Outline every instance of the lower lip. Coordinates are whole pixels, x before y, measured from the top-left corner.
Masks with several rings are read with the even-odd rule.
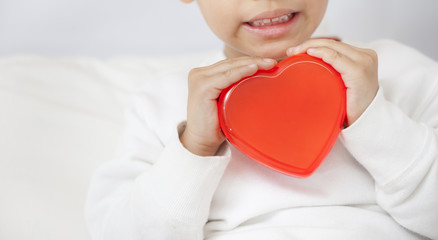
[[[269,26],[255,27],[248,24],[243,24],[244,29],[245,29],[251,33],[263,38],[277,38],[282,36],[288,33],[293,26],[294,24],[297,20],[299,16],[299,13],[295,13],[295,14],[291,20],[287,22],[273,25]]]

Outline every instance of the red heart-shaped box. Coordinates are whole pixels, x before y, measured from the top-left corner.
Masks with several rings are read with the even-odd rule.
[[[223,90],[218,101],[218,110],[220,126],[228,141],[245,154],[254,160],[268,167],[285,174],[300,177],[306,177],[312,174],[330,151],[336,141],[344,123],[346,108],[346,88],[339,73],[328,64],[317,58],[304,54],[300,54],[285,59],[271,70],[260,70],[255,74],[245,78]]]

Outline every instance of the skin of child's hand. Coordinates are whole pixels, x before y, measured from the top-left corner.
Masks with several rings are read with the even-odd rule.
[[[367,108],[373,100],[379,88],[377,68],[378,62],[377,54],[372,50],[358,48],[338,41],[327,39],[311,39],[296,47],[291,48],[287,50],[287,55],[289,56],[301,53],[306,53],[310,55],[321,59],[325,62],[329,64],[340,73],[347,89],[347,111],[347,126],[349,126],[357,120]]]
[[[184,147],[194,154],[201,156],[214,156],[218,149],[225,139],[219,125],[217,105],[217,100],[222,90],[243,78],[255,74],[259,69],[268,70],[275,66],[277,62],[275,60],[252,57],[240,57],[238,58],[226,59],[210,66],[197,68],[190,71],[188,79],[188,89],[187,122],[185,130],[180,136],[180,140]]]

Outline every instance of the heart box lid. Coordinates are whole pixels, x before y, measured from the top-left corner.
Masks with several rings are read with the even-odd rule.
[[[252,159],[268,167],[285,174],[297,177],[306,177],[311,175],[323,161],[335,143],[344,123],[346,111],[346,89],[340,74],[332,67],[320,59],[304,54],[300,54],[286,58],[271,70],[260,70],[253,75],[245,78],[223,90],[218,100],[218,110],[220,126],[228,141],[238,149]]]

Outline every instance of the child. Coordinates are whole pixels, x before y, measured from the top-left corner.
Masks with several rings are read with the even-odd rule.
[[[358,48],[341,42],[325,39],[309,39],[323,17],[328,0],[277,0],[265,1],[243,0],[197,0],[198,4],[210,28],[225,43],[224,54],[193,70],[178,69],[153,77],[139,96],[135,109],[129,114],[121,156],[98,170],[91,186],[86,212],[89,227],[94,239],[180,239],[184,240],[209,239],[221,240],[296,239],[438,239],[438,64],[414,51],[391,41],[380,41]],[[347,89],[347,124],[331,152],[312,176],[302,179],[287,176],[264,167],[244,155],[226,142],[218,124],[216,100],[222,89],[260,69],[270,69],[285,57],[304,52],[330,64],[341,74]],[[379,75],[377,68],[379,55]]]

